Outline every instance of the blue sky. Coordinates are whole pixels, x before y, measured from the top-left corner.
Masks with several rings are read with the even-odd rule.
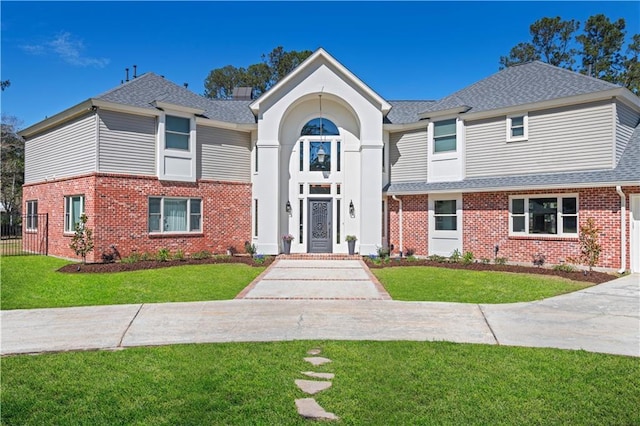
[[[2,113],[17,117],[25,127],[117,86],[125,77],[125,68],[138,65],[138,75],[151,70],[178,84],[187,83],[194,92],[202,94],[204,81],[210,70],[229,64],[245,67],[261,60],[261,56],[281,44],[287,51],[323,48],[387,100],[414,99],[438,99],[496,72],[499,59],[520,41],[529,41],[528,25],[545,16],[559,16],[584,22],[591,14],[604,13],[612,19],[626,18],[628,35],[640,32],[640,2],[344,2],[151,2],[35,2],[2,0],[1,5],[1,79],[11,79],[11,86],[2,93]]]

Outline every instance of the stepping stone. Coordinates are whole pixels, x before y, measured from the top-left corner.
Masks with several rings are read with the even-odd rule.
[[[319,355],[321,353],[321,349],[317,348],[313,348],[315,349],[311,349],[308,351],[307,352],[308,355]]]
[[[329,359],[324,357],[307,357],[303,359],[315,366],[319,366],[328,363],[333,362]]]
[[[332,386],[332,382],[328,381],[301,380],[295,380],[295,384],[304,392],[308,394],[313,395],[329,388]]]
[[[301,372],[301,374],[303,374],[309,377],[324,379],[333,379],[336,375],[332,373],[320,373],[308,371],[306,372]]]
[[[326,420],[337,420],[340,418],[332,413],[326,411],[312,398],[305,398],[301,399],[296,399],[295,402],[298,412],[301,416],[309,419]]]

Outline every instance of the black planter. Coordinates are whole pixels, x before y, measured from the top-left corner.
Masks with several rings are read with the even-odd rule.
[[[354,240],[351,240],[347,241],[348,245],[348,249],[349,255],[354,255],[355,253],[355,245],[356,241]]]
[[[291,245],[291,241],[285,240],[283,240],[283,253],[288,255],[289,254],[290,254]]]

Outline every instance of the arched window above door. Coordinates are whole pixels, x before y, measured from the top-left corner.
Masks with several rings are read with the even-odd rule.
[[[304,125],[301,132],[301,136],[316,135],[330,136],[331,135],[340,135],[337,126],[331,121],[325,118],[318,117],[311,120]]]

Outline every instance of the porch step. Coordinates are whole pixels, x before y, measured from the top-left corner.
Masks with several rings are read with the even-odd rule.
[[[276,257],[277,259],[300,260],[360,260],[362,256],[358,255],[353,255],[333,253],[296,253],[287,255],[285,254],[281,254]]]

